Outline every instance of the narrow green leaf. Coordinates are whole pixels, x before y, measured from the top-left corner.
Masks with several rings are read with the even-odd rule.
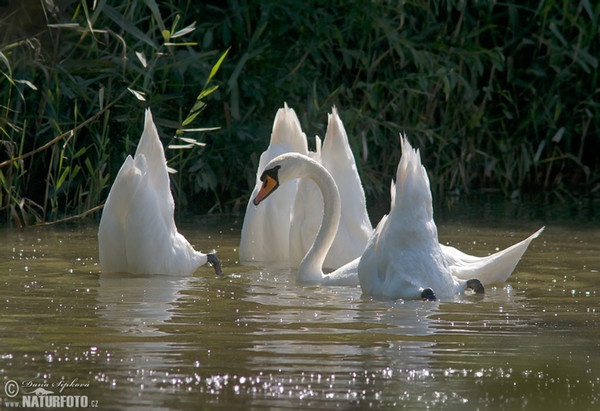
[[[133,24],[129,19],[127,19],[111,6],[107,5],[104,8],[105,15],[111,19],[123,29],[137,39],[149,45],[155,49],[159,49],[158,48],[157,44],[150,38]]]
[[[219,59],[211,69],[209,76],[205,84],[205,87],[210,82],[217,72],[228,53],[230,49],[229,47],[222,55]]]
[[[200,94],[198,95],[197,100],[201,100],[215,91],[220,86],[216,85],[211,87],[208,89],[202,90]]]
[[[161,32],[163,34],[166,30],[167,31],[159,9],[157,4],[155,0],[144,0],[145,3],[152,13],[158,25]]]
[[[68,175],[70,170],[70,166],[67,166],[63,171],[60,176],[58,180],[55,185],[55,191],[58,191],[62,186]]]

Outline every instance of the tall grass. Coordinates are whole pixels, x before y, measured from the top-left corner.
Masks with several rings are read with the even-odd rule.
[[[196,30],[194,20],[183,17],[174,6],[162,7],[150,1],[99,2],[73,1],[64,9],[47,8],[33,13],[45,12],[49,19],[39,33],[20,33],[25,39],[5,38],[0,48],[0,95],[2,112],[0,127],[2,134],[3,156],[0,160],[0,210],[5,218],[20,226],[88,212],[103,203],[111,183],[126,154],[133,153],[143,126],[143,108],[150,105],[162,137],[171,136],[168,155],[172,169],[184,168],[203,148],[202,140],[206,128],[199,127],[198,115],[204,110],[204,101],[217,87],[210,83],[226,54],[212,50],[206,51],[195,41],[185,39]],[[15,13],[32,13],[26,2]],[[173,178],[175,190],[180,191],[182,178]]]
[[[179,171],[171,177],[179,208],[206,212],[236,210],[247,201],[260,153],[267,147],[274,114],[285,101],[298,112],[307,135],[325,135],[326,113],[336,104],[344,121],[369,199],[385,195],[400,155],[398,134],[404,131],[421,151],[437,196],[453,192],[494,191],[513,197],[530,192],[564,200],[600,192],[600,127],[598,70],[600,5],[588,0],[524,2],[467,2],[456,0],[307,2],[230,0],[225,3],[210,2],[137,0],[91,2],[72,0],[57,11],[47,9],[38,30],[0,39],[0,130],[3,139],[0,163],[0,211],[2,218],[24,224],[83,213],[103,203],[110,184],[127,153],[133,152],[142,128],[143,107],[151,106],[162,137],[169,137],[167,154],[171,167]]]
[[[600,5],[589,1],[495,2],[433,1],[375,2],[297,2],[289,0],[256,2],[230,0],[227,7],[201,6],[194,12],[210,16],[200,27],[213,41],[213,48],[232,46],[232,53],[222,72],[228,77],[225,127],[217,143],[234,149],[233,159],[218,158],[229,163],[227,173],[217,174],[224,195],[244,196],[254,177],[251,171],[257,160],[254,154],[266,147],[272,115],[285,99],[299,114],[308,134],[324,134],[325,115],[333,104],[337,105],[348,130],[355,155],[361,160],[361,173],[370,199],[387,191],[388,184],[400,156],[398,134],[404,131],[422,151],[436,194],[490,190],[514,197],[524,193],[549,193],[551,197],[569,198],[596,193],[600,190],[600,127],[598,68],[598,25]],[[231,177],[232,168],[247,181]],[[237,158],[252,160],[238,165]],[[219,115],[220,106],[210,113]]]

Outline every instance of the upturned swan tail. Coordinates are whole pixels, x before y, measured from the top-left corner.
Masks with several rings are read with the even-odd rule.
[[[396,214],[395,219],[401,219],[405,221],[432,221],[433,217],[432,198],[428,176],[424,167],[421,162],[419,149],[414,149],[410,144],[406,136],[401,136],[401,141],[402,155],[397,168],[396,177],[396,181],[392,183],[391,198],[391,209],[390,214]]]
[[[276,114],[273,125],[270,143],[271,146],[279,144],[289,145],[289,151],[300,152],[298,153],[307,154],[308,150],[307,141],[306,137],[301,128],[299,120],[294,110],[288,107],[287,103],[284,103],[284,107],[279,109]],[[268,161],[275,157],[271,157]]]
[[[541,234],[545,227],[543,227],[527,238],[505,249],[488,256],[482,257],[471,256],[460,251],[453,247],[441,245],[444,256],[454,276],[459,279],[466,280],[473,278],[479,279],[484,285],[503,282],[507,280],[510,276],[531,242]]]

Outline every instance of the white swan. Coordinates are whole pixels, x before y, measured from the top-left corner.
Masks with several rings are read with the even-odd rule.
[[[290,220],[297,188],[297,181],[287,185],[273,195],[270,202],[260,208],[254,207],[250,200],[248,203],[241,233],[239,253],[240,259],[247,262],[275,262],[289,264],[290,241]],[[255,197],[261,187],[260,177],[268,162],[279,155],[288,152],[308,153],[306,138],[301,129],[299,121],[294,111],[286,105],[277,112],[274,122],[269,146],[261,155],[257,172],[256,183],[251,198]],[[268,218],[270,224],[265,224]]]
[[[278,112],[275,118],[270,144],[266,151],[261,155],[256,182],[251,198],[255,197],[261,187],[260,177],[267,163],[278,155],[287,152],[296,152],[310,157],[322,164],[333,177],[342,199],[341,218],[333,244],[325,259],[324,265],[328,268],[337,268],[360,256],[372,231],[372,227],[367,214],[365,196],[345,130],[335,106],[329,116],[325,140],[322,146],[320,139],[316,137],[316,152],[308,152],[306,138],[301,129],[299,121],[294,111],[285,104]],[[323,198],[317,186],[310,179],[301,179],[299,182],[295,180],[278,190],[264,207],[256,208],[249,201],[243,223],[239,254],[242,261],[278,262],[288,264],[292,267],[298,267],[314,240],[321,223],[323,210]],[[266,225],[268,215],[270,223]]]
[[[332,176],[337,187],[341,201],[341,213],[339,226],[332,244],[324,261],[324,267],[332,269],[338,268],[355,259],[361,255],[373,230],[367,213],[365,196],[358,172],[353,154],[350,148],[346,131],[335,107],[333,107],[332,113],[328,115],[328,124],[325,138],[321,149],[317,138],[317,152],[311,157],[318,161]],[[321,192],[314,182],[310,179],[301,179],[298,184],[298,188],[291,221],[290,234],[290,260],[292,268],[298,266],[313,243],[322,221],[323,203]]]
[[[108,273],[120,272],[154,274],[190,275],[200,266],[208,262],[212,263],[217,273],[221,274],[220,263],[214,254],[205,254],[195,251],[182,234],[178,233],[174,220],[174,203],[169,184],[169,179],[164,152],[150,110],[146,109],[145,126],[134,157],[128,156],[119,171],[106,201],[100,222],[98,235],[99,247],[99,259],[103,272]]]
[[[295,179],[310,178],[321,191],[324,204],[324,211],[322,215],[322,223],[315,238],[314,242],[301,262],[297,271],[297,280],[301,283],[307,283],[333,285],[354,285],[358,284],[357,268],[358,264],[358,258],[328,274],[323,274],[323,263],[327,253],[333,241],[338,228],[341,212],[340,198],[337,187],[332,177],[322,165],[307,156],[296,153],[287,153],[277,157],[268,163],[260,178],[263,184],[253,200],[253,204],[257,206],[266,198],[273,193],[280,187]],[[264,224],[271,224],[268,218]]]
[[[486,257],[476,257],[467,255],[452,247],[439,245],[437,228],[433,219],[432,199],[428,177],[424,168],[421,164],[419,151],[412,148],[405,137],[401,138],[402,156],[397,169],[396,182],[392,184],[390,213],[382,218],[369,241],[358,265],[358,274],[361,287],[366,295],[388,298],[419,298],[434,299],[438,297],[447,297],[470,288],[477,292],[483,292],[483,284],[507,280],[532,239],[538,236],[543,228],[525,240],[493,255]]]

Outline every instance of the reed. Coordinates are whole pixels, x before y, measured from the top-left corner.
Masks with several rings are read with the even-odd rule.
[[[514,199],[527,192],[567,201],[600,192],[600,128],[597,37],[600,5],[586,0],[571,2],[548,0],[543,2],[385,1],[304,2],[231,0],[221,5],[204,2],[108,1],[74,1],[59,9],[45,9],[49,22],[43,21],[33,29],[3,30],[0,40],[0,130],[2,141],[0,164],[0,218],[23,225],[81,214],[102,204],[125,155],[133,152],[142,128],[143,108],[151,105],[172,168],[179,171],[171,176],[178,209],[220,213],[243,208],[253,185],[259,155],[267,146],[274,113],[285,101],[297,111],[307,135],[325,135],[326,114],[335,103],[346,126],[369,200],[386,194],[400,154],[398,133],[407,132],[413,145],[420,148],[436,196],[492,190]],[[24,0],[22,4],[46,8],[49,3]]]
[[[19,226],[57,220],[96,208],[104,202],[110,185],[126,155],[133,153],[143,127],[143,108],[150,105],[161,134],[173,149],[167,151],[172,170],[186,167],[203,149],[202,139],[207,129],[198,126],[197,116],[203,111],[206,99],[219,87],[211,82],[227,52],[203,51],[196,41],[186,40],[196,29],[194,20],[183,18],[175,7],[159,8],[155,1],[95,2],[93,10],[87,1],[76,1],[64,9],[51,8],[30,10],[31,2],[26,1],[12,13],[44,13],[52,21],[39,27],[41,33],[18,33],[23,39],[12,39],[8,27],[0,49],[0,82],[2,150],[0,161],[0,209],[3,219]]]

